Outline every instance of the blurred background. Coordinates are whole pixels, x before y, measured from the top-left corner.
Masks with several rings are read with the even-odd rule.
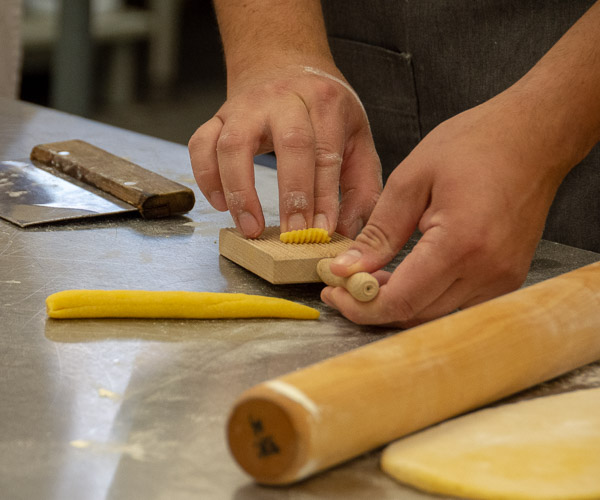
[[[20,99],[29,101],[175,142],[185,144],[196,128],[213,115],[225,99],[225,77],[221,46],[211,0],[24,0],[22,25],[23,61]]]

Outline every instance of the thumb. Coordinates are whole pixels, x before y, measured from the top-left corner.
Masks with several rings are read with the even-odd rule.
[[[338,276],[348,276],[360,271],[373,272],[382,268],[394,258],[412,235],[428,203],[431,185],[423,176],[419,176],[403,163],[398,166],[390,177],[367,223],[352,245],[347,250],[336,257],[331,264],[331,271]]]

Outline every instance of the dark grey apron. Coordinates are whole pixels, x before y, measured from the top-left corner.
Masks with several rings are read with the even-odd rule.
[[[16,98],[18,89],[21,54],[21,33],[20,29],[21,11],[21,4],[20,0],[0,0],[0,97]]]
[[[331,46],[337,64],[363,101],[368,114],[376,146],[382,162],[385,178],[428,132],[441,122],[492,97],[508,87],[528,71],[594,2],[587,0],[323,0],[323,8]],[[572,170],[561,186],[550,211],[543,238],[578,247],[600,252],[600,147],[596,146],[587,158]]]

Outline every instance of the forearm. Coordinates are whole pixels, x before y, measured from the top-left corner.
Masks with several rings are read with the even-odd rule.
[[[320,67],[324,70],[332,70],[333,61],[330,53],[320,4],[320,0],[249,0],[242,2],[235,0],[214,0],[215,7],[224,48],[229,79],[234,79],[246,70],[263,65],[273,67],[292,63]]]
[[[559,176],[563,176],[577,163],[582,160],[600,139],[600,2],[597,3],[580,19],[526,75],[505,93],[518,101],[524,110],[532,119],[529,123],[531,129],[527,132],[545,151],[546,155],[554,159],[553,163]]]

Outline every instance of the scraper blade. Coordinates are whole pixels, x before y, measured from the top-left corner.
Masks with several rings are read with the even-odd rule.
[[[40,164],[36,166],[30,159],[0,161],[0,217],[22,227],[67,220],[103,216],[127,212],[137,212],[136,208],[111,195],[79,182],[70,177],[68,181],[43,169]]]

